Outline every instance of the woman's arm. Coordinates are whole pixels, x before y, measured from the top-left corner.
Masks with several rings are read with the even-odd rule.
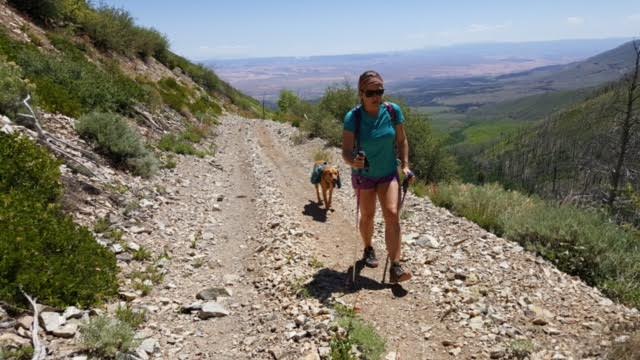
[[[346,164],[354,168],[360,169],[364,167],[364,158],[358,157],[360,156],[354,158],[353,154],[354,142],[355,138],[354,133],[346,130],[343,133],[342,157]]]
[[[396,136],[397,146],[399,154],[398,154],[401,161],[401,166],[402,170],[409,169],[409,146],[405,131],[403,123],[396,125]]]

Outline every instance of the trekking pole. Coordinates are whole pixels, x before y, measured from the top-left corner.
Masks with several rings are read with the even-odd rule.
[[[359,225],[359,218],[360,196],[360,187],[358,184],[356,194],[356,211],[355,226],[358,240],[360,238]],[[360,242],[361,241],[357,240],[356,245],[354,249],[354,262],[352,274],[352,286],[355,288],[356,269],[358,261],[358,251]],[[362,149],[357,152],[357,156],[365,158],[365,168],[368,168],[368,161],[365,153]],[[358,170],[360,174],[361,174],[361,170]]]
[[[359,209],[360,203],[359,205],[360,195],[360,190],[358,187],[356,194],[356,201],[357,203],[356,208],[355,229],[356,227],[357,239],[359,240],[360,235],[359,232]],[[359,241],[357,241],[355,246],[354,249],[354,262],[352,274],[352,285],[355,289],[355,284],[356,270],[358,259],[358,255]]]
[[[410,171],[406,178],[403,180],[401,188],[398,189],[398,195],[400,199],[398,206],[398,216],[400,216],[401,211],[407,191],[408,191],[410,179],[416,176]],[[388,252],[385,261],[385,266],[384,266],[382,282],[383,284],[385,283],[387,270],[390,258]],[[402,195],[399,194],[402,190]],[[400,238],[400,243],[402,240]]]

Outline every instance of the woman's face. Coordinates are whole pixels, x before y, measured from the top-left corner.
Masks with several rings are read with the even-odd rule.
[[[361,100],[365,110],[372,112],[377,112],[382,101],[383,96],[384,92],[384,85],[382,81],[378,79],[375,81],[371,81],[366,84],[364,88],[360,93]]]

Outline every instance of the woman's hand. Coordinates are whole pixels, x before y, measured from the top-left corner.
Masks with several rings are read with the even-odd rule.
[[[405,177],[408,181],[411,185],[412,184],[415,182],[415,178],[416,178],[414,174],[407,165],[401,168],[403,169],[401,169]]]
[[[351,168],[352,167],[356,169],[363,169],[365,166],[365,158],[363,155],[359,154],[352,160],[351,164]]]

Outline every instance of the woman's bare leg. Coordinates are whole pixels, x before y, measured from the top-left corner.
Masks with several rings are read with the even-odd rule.
[[[359,190],[360,204],[360,216],[359,229],[365,247],[372,246],[372,240],[374,228],[374,221],[376,201],[376,191],[372,188],[367,190]]]
[[[389,257],[394,262],[398,262],[401,257],[401,233],[398,210],[399,198],[399,185],[397,180],[390,181],[392,182],[378,185],[376,192],[382,208],[385,224],[385,240]]]

